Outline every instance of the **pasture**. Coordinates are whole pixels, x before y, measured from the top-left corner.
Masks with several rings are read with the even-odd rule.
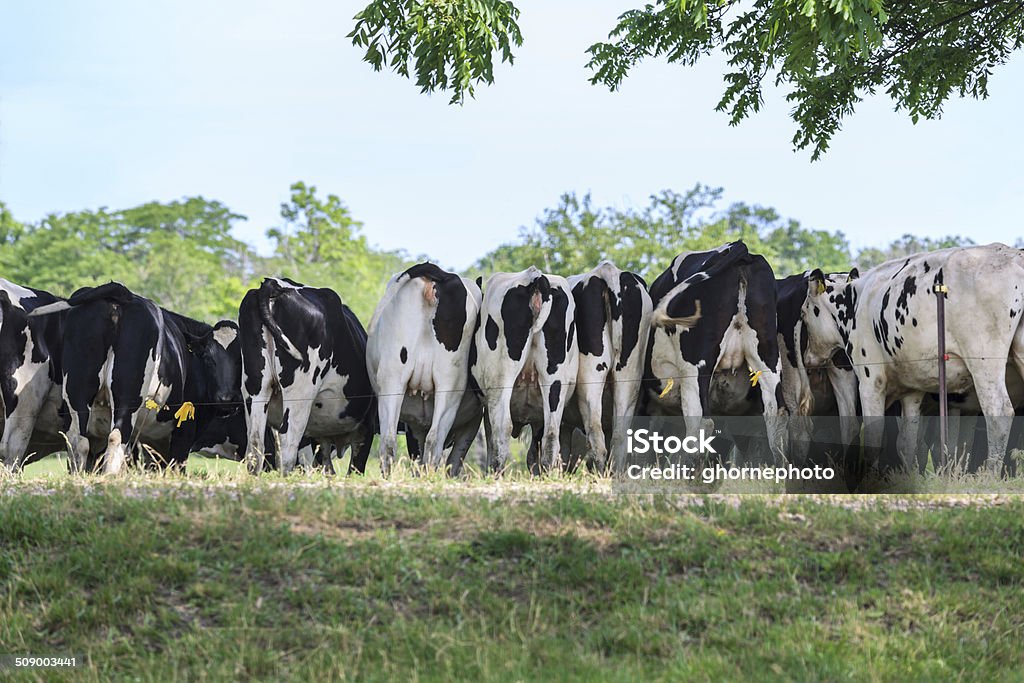
[[[924,496],[617,495],[606,481],[586,476],[447,480],[396,472],[394,478],[241,477],[232,464],[193,460],[186,476],[64,477],[34,469],[0,484],[0,652],[79,655],[87,664],[74,671],[5,672],[5,680],[555,680],[1019,680],[1024,673],[1019,634],[1024,630],[1024,501],[1012,494]]]

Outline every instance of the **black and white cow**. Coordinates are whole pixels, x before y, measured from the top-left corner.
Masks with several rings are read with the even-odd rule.
[[[469,374],[469,356],[481,301],[480,285],[429,263],[422,263],[392,277],[369,325],[366,357],[370,380],[378,399],[381,468],[384,476],[389,476],[397,447],[397,434],[400,420],[422,446],[424,464],[435,470],[444,465],[444,450],[451,436],[453,449],[447,461],[448,473],[458,474],[464,456],[479,428],[483,409],[475,392],[466,390]]]
[[[285,278],[266,278],[258,289],[249,290],[240,304],[239,318],[243,373],[243,393],[247,426],[247,462],[251,472],[259,472],[267,452],[266,439],[268,426],[277,432],[280,443],[278,462],[281,473],[289,473],[297,463],[299,446],[305,436],[318,441],[322,452],[333,446],[339,458],[351,446],[350,471],[363,472],[374,432],[375,400],[366,365],[367,334],[357,318],[332,289],[309,287]]]
[[[789,458],[796,463],[805,462],[811,442],[811,421],[802,419],[810,417],[835,417],[838,429],[827,435],[827,444],[845,446],[841,449],[833,449],[835,454],[853,444],[859,433],[859,423],[857,419],[857,381],[852,364],[844,349],[837,349],[825,365],[813,365],[807,356],[808,336],[803,317],[804,305],[808,296],[808,272],[776,280],[778,308],[778,335],[781,354],[781,380],[784,402],[790,416],[791,436]],[[825,289],[831,293],[848,281],[848,273],[832,273],[824,276]]]
[[[51,452],[65,449],[59,433],[62,424],[58,414],[61,402],[61,355],[64,314],[29,319],[29,313],[39,307],[55,303],[61,300],[45,291],[24,287],[0,278],[0,403],[3,407],[3,421],[0,425],[0,459],[10,470],[17,470],[28,462],[27,458],[44,456]]]
[[[650,291],[655,307],[652,317],[653,330],[648,355],[648,412],[662,412],[693,418],[720,415],[743,415],[758,407],[764,417],[772,454],[777,462],[785,460],[785,422],[778,417],[785,413],[780,377],[781,363],[778,343],[776,290],[773,271],[763,256],[751,254],[740,240],[709,251],[683,253],[676,257],[669,268],[654,281]],[[710,425],[687,424],[687,431],[696,434],[698,427],[708,429]]]
[[[927,252],[881,264],[831,292],[819,270],[808,277],[808,296],[803,308],[803,318],[808,330],[808,357],[816,364],[828,359],[838,349],[846,350],[856,369],[861,410],[865,417],[882,416],[890,403],[900,401],[903,416],[899,448],[905,467],[911,470],[917,446],[916,431],[910,428],[921,414],[921,404],[927,394],[938,391],[935,285],[946,285],[949,291],[946,303],[947,391],[952,392],[974,391],[988,425],[988,468],[994,472],[1001,471],[1014,409],[1007,388],[1007,368],[1024,375],[1024,253],[1000,243]],[[865,445],[876,454],[881,446],[882,424],[878,419],[865,424]]]
[[[562,464],[559,440],[562,418],[567,402],[574,392],[578,372],[579,354],[574,322],[575,306],[568,282],[562,277],[542,274],[535,266],[518,273],[497,273],[489,279],[484,287],[479,326],[475,335],[475,358],[471,359],[472,376],[484,399],[489,465],[501,472],[509,460],[511,435],[527,424],[543,434],[541,441],[541,465],[546,468],[560,468]]]
[[[603,471],[607,464],[608,442],[610,433],[611,451],[616,457],[612,470],[619,472],[625,467],[625,433],[623,429],[616,429],[615,418],[629,419],[634,415],[640,394],[649,335],[652,304],[645,281],[638,275],[621,270],[606,260],[587,273],[569,277],[575,308],[575,326],[579,350],[579,365],[576,389],[578,420],[571,404],[566,413],[566,422],[580,428],[587,434],[589,457],[598,470]]]
[[[214,417],[237,409],[240,403],[240,355],[235,322],[222,321],[213,327],[161,308],[149,300],[132,293],[123,284],[112,282],[101,286],[78,289],[68,300],[35,309],[33,316],[67,310],[62,348],[63,398],[70,414],[66,434],[72,451],[69,458],[73,471],[87,470],[90,457],[102,449],[105,472],[118,473],[141,443],[149,445],[169,464],[183,466],[198,435]]]

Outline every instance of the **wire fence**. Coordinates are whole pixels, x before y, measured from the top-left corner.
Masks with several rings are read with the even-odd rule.
[[[378,399],[382,397],[405,396],[413,396],[419,391],[413,392],[407,391],[400,392],[347,394],[337,398],[327,398],[315,395],[311,397],[288,397],[283,395],[266,398],[254,398],[235,401],[186,401],[196,407],[216,407],[221,408],[240,407],[244,409],[249,401],[254,405],[277,401],[286,403],[313,402],[347,402]],[[744,371],[740,368],[732,368],[724,370],[711,370],[664,377],[622,378],[614,377],[614,372],[611,379],[565,383],[574,387],[613,383],[641,383],[658,381],[664,383],[670,380],[676,383],[706,377],[725,374],[741,375]],[[938,364],[939,356],[914,359],[895,359],[886,361],[858,362],[839,366],[831,362],[824,364],[803,367],[808,372],[829,370],[835,368],[889,366],[900,364],[921,363]],[[490,385],[479,388],[483,393],[520,388],[523,384],[515,383],[511,385]],[[947,362],[953,360],[973,360],[984,361],[1001,359],[1001,356],[969,356],[951,355]],[[475,389],[468,386],[464,389],[437,389],[425,393],[430,395],[442,393],[456,393],[461,394]],[[184,403],[167,403],[160,406],[160,410],[180,407]],[[542,383],[538,382],[535,386],[542,390],[549,390],[553,383]],[[1005,359],[1008,365],[1013,360],[1024,361],[1024,357],[1009,356]],[[19,419],[36,420],[35,416],[26,416]],[[141,398],[140,407],[145,403],[146,397]]]

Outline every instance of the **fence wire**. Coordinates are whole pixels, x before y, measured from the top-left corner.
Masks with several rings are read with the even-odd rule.
[[[250,399],[255,406],[274,401],[290,403],[325,401],[343,401],[347,402],[385,397],[414,395],[408,391],[395,392],[346,395],[335,399],[325,399],[321,397],[272,397],[268,399]],[[713,370],[694,373],[655,378],[662,383],[669,381],[678,382],[725,374],[742,375],[743,370]],[[841,369],[915,363],[938,363],[939,356],[915,359],[851,363]],[[613,383],[641,383],[656,381],[649,377],[637,379],[619,379],[614,377],[610,379],[590,382],[571,382],[572,386],[584,386]],[[219,402],[215,401],[199,402],[193,401],[187,402],[197,407],[240,407],[245,409],[246,399],[238,401]],[[981,361],[1001,359],[1001,356],[982,357],[972,356],[966,357],[957,355],[950,358],[947,362],[954,360],[977,360]],[[523,385],[489,385],[479,389],[485,393],[490,391],[514,389]],[[822,371],[839,367],[832,362],[824,364],[804,367],[807,372]],[[475,390],[468,385],[465,390],[433,390],[425,393],[431,395],[442,393],[456,393],[460,394]],[[182,403],[166,403],[160,409],[180,407]],[[1009,356],[1005,359],[1008,365],[1013,360],[1024,360],[1024,357]],[[553,385],[537,383],[538,389],[548,389]],[[35,420],[34,416],[18,417],[18,419]]]

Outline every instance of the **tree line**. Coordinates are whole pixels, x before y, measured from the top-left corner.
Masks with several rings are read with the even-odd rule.
[[[205,321],[235,317],[242,294],[266,275],[284,276],[306,284],[334,288],[363,321],[368,321],[389,277],[412,263],[444,255],[419,255],[380,249],[368,241],[364,228],[338,196],[319,193],[316,188],[299,181],[291,186],[289,200],[281,205],[279,223],[265,231],[273,246],[271,255],[259,255],[253,246],[233,236],[234,229],[246,218],[217,201],[196,197],[117,210],[102,209],[49,215],[36,222],[22,223],[0,201],[0,277],[65,296],[79,287],[117,280],[168,308]],[[853,252],[843,232],[803,227],[796,219],[782,217],[774,208],[738,202],[721,208],[723,189],[699,184],[684,192],[663,190],[639,208],[597,207],[590,194],[565,193],[530,226],[520,228],[517,237],[482,256],[468,269],[471,276],[521,270],[533,264],[553,274],[568,275],[587,271],[605,258],[652,281],[680,251],[706,249],[740,238],[768,259],[779,277],[815,268],[833,271],[870,267],[884,261],[920,251],[974,243],[968,238],[954,235],[935,239],[905,235],[885,246]]]

